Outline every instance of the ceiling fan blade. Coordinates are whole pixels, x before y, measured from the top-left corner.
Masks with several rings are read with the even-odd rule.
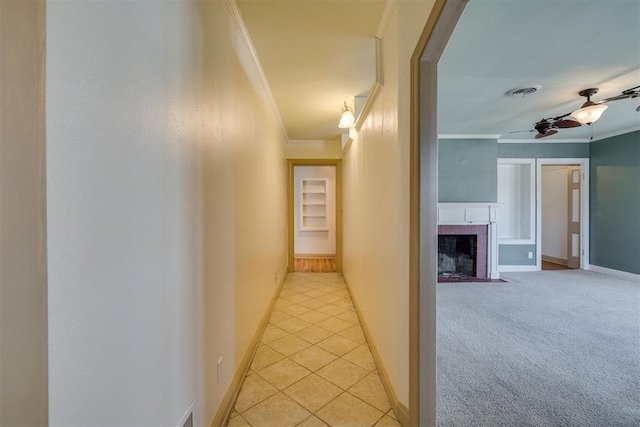
[[[537,131],[534,129],[530,129],[532,130],[521,130],[508,132],[508,134],[512,134],[519,133],[527,132],[528,133]]]
[[[619,95],[603,99],[595,103],[598,104],[602,104],[614,101],[631,98],[633,96],[630,94],[623,94]]]
[[[554,123],[553,126],[557,128],[567,128],[580,127],[581,123],[575,120],[567,119],[563,119],[565,120],[560,120]]]
[[[535,139],[538,139],[550,136],[555,134],[559,132],[556,130],[550,130],[544,133],[538,133],[535,137]]]

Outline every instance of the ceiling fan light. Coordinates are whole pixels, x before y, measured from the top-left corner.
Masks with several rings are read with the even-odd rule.
[[[342,115],[340,121],[338,125],[339,128],[350,128],[355,126],[355,117],[350,107],[346,105],[346,101],[343,108]]]
[[[588,101],[579,109],[571,113],[571,114],[576,120],[582,124],[590,124],[598,120],[606,109],[609,107],[603,104],[596,104],[590,101]]]

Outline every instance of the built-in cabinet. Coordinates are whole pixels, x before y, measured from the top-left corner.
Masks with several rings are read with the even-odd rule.
[[[302,179],[299,187],[301,204],[300,209],[300,230],[305,231],[324,231],[328,230],[327,217],[327,195],[328,179],[308,178]]]

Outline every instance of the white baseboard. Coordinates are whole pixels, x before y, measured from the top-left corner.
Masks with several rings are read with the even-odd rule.
[[[636,280],[640,280],[640,275],[632,273],[608,268],[590,264],[588,264],[586,270],[588,270],[600,273],[619,277],[623,278]]]
[[[356,300],[353,296],[346,277],[344,277],[345,283],[364,334],[384,389],[386,393],[394,413],[399,422],[403,426],[408,426],[410,418],[409,410],[398,398],[389,376],[385,368],[370,331],[365,321],[364,317]]]
[[[244,355],[237,368],[233,379],[222,399],[210,427],[221,427],[225,425],[232,411],[241,388],[257,350],[263,333],[266,328],[275,304],[285,281],[288,273],[285,272],[279,282],[268,306]],[[203,425],[199,423],[195,425]]]
[[[535,265],[499,265],[498,267],[498,271],[502,273],[507,272],[529,272],[538,271],[537,266]]]
[[[186,422],[193,412],[194,402],[196,401],[192,401],[185,412],[176,426],[177,427],[183,427]],[[194,424],[195,426],[195,421]]]

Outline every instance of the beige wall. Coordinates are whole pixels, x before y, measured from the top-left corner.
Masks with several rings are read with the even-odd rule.
[[[394,389],[401,403],[408,407],[409,372],[409,185],[410,59],[434,1],[398,1],[383,41],[384,85],[356,140],[348,147],[343,159],[344,241],[344,274],[363,315]]]
[[[225,1],[197,2],[62,2],[50,1],[47,16],[47,88],[50,374],[50,413],[51,425],[179,425],[193,401],[196,425],[209,426],[277,286],[275,275],[282,279],[286,266],[286,139],[248,49]],[[216,361],[222,358],[221,380],[216,380]]]
[[[45,134],[44,78],[45,66],[45,3],[31,0],[1,0],[0,5],[0,425],[46,425],[48,417],[47,390],[47,302],[46,247]]]
[[[342,144],[340,140],[329,140],[327,141],[290,141],[287,145],[287,159],[338,159],[342,158]]]

